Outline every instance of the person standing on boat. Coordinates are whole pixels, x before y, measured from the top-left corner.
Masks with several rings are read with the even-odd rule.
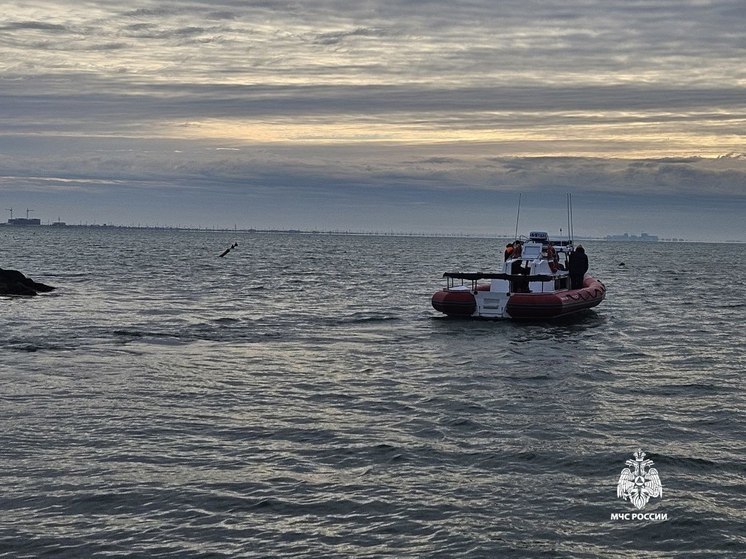
[[[552,273],[554,273],[558,270],[559,266],[559,258],[555,248],[552,242],[549,242],[546,249],[546,258],[548,262],[549,267]]]
[[[520,258],[522,254],[522,243],[520,240],[516,240],[513,245],[512,258]]]
[[[504,260],[506,261],[511,258],[513,251],[513,244],[509,242],[506,246],[504,253]]]
[[[581,289],[583,286],[583,282],[584,276],[588,269],[588,258],[582,245],[580,245],[570,254],[568,267],[571,283],[571,289]]]

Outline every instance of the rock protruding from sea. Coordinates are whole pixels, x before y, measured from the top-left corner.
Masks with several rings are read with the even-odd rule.
[[[52,291],[56,288],[45,284],[37,282],[27,277],[19,271],[13,270],[8,270],[0,268],[0,295],[14,295],[33,296],[39,293]]]

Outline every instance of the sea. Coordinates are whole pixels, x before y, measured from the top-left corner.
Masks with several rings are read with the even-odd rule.
[[[484,321],[443,317],[429,302],[447,271],[494,271],[501,261],[504,239],[131,229],[94,227],[1,227],[0,264],[58,289],[36,297],[0,297],[0,558],[628,558],[746,557],[746,399],[744,394],[746,254],[745,244],[584,242],[592,274],[607,285],[607,299],[594,309],[558,322]],[[640,508],[618,494],[618,481],[639,449],[643,473],[659,479],[663,490]]]

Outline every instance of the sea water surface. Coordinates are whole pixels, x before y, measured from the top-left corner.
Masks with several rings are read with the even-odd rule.
[[[525,323],[447,319],[431,309],[430,295],[443,286],[442,272],[495,270],[505,243],[484,239],[205,232],[88,228],[0,228],[0,263],[59,289],[37,298],[0,298],[0,557],[125,557],[174,558],[295,557],[742,557],[746,551],[744,340],[746,244],[586,242],[592,273],[608,286],[607,300],[590,312],[563,322]],[[654,461],[664,492],[640,511],[616,495],[620,473],[639,447]],[[217,256],[235,241],[239,245],[222,259]]]

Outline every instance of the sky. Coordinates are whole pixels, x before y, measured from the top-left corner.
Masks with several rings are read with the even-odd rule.
[[[629,232],[698,240],[746,239],[746,4],[741,0],[560,0],[306,0],[50,1],[4,2],[0,17],[0,211],[13,216],[76,223],[513,235],[520,194],[520,230],[566,231],[566,194],[572,192],[575,235],[599,236]]]

